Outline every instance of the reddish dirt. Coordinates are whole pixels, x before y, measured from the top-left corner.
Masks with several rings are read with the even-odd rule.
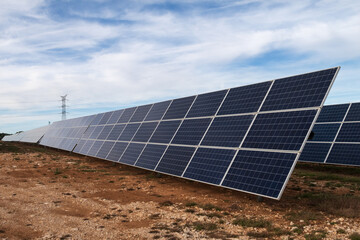
[[[319,180],[318,172],[310,171],[307,167],[294,172],[281,201],[265,199],[259,202],[255,196],[221,188],[168,176],[155,174],[147,171],[119,164],[32,145],[0,142],[0,239],[253,239],[257,238],[282,239],[344,239],[360,231],[360,218],[355,208],[359,207],[356,202],[360,193],[360,186],[356,180],[359,176],[355,174],[346,175],[347,178],[355,179],[352,185],[332,180]],[[321,193],[338,198],[344,196],[343,211],[336,212],[331,204],[326,208],[319,207],[313,198],[316,193]],[[243,219],[240,223],[233,222],[237,219]],[[251,219],[255,224],[251,225]]]

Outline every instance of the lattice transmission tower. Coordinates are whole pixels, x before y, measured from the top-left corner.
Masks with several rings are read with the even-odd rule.
[[[62,109],[62,113],[61,111],[62,116],[62,120],[66,120],[66,116],[67,112],[66,110],[67,106],[66,104],[67,98],[66,100],[67,94],[63,96],[59,96],[61,97],[62,105],[61,104]]]

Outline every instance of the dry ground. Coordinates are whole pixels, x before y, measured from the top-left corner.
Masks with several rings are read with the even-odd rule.
[[[260,202],[251,195],[167,176],[161,175],[119,164],[32,145],[0,142],[0,239],[190,239],[354,239],[360,239],[360,168],[339,167],[299,163],[280,201],[265,199]]]

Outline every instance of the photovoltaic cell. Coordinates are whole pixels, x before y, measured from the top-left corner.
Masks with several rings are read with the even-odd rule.
[[[270,88],[271,82],[265,82],[263,83],[255,84],[243,87],[234,88],[230,89],[228,94],[217,115],[237,114],[242,113],[246,113],[257,112],[269,88]]]
[[[148,144],[145,148],[141,155],[137,161],[135,165],[140,167],[148,169],[153,170],[156,166],[164,152],[167,146],[165,145],[161,145]]]
[[[174,144],[197,145],[198,145],[209,125],[211,121],[211,118],[203,118],[199,119],[190,119],[184,120],[171,143]]]
[[[341,122],[344,118],[349,106],[349,104],[340,104],[342,105],[337,105],[325,106],[323,107],[317,120],[317,122]]]
[[[126,124],[117,124],[119,125],[115,125],[109,134],[107,138],[107,140],[117,140],[120,136],[126,126]]]
[[[113,127],[113,125],[107,125],[106,127],[105,125],[98,137],[98,139],[104,140],[107,139],[107,138],[111,131]]]
[[[222,185],[232,188],[242,190],[276,198],[278,197],[294,162],[297,154],[273,152],[249,151],[240,150],[235,159],[228,172]]]
[[[125,109],[118,121],[118,123],[127,123],[130,119],[134,113],[136,109],[136,107],[131,107],[133,108],[129,108]]]
[[[327,156],[331,146],[331,143],[315,143],[307,142],[300,156],[299,161],[312,162],[316,162],[323,163]]]
[[[360,123],[344,123],[342,126],[342,127],[336,140],[336,142],[360,142]]]
[[[324,70],[320,71],[276,80],[273,85],[260,111],[268,111],[284,109],[303,108],[316,106],[320,106],[323,101],[326,94],[337,70],[337,68],[331,68],[333,69]]]
[[[83,147],[86,141],[87,140],[80,140],[76,147],[75,147],[74,151],[75,153],[79,153],[81,148]]]
[[[134,114],[130,120],[130,122],[142,122],[149,111],[152,105],[152,104],[150,105],[146,105],[137,107],[137,108]]]
[[[156,171],[162,172],[178,176],[181,176],[192,156],[196,148],[192,147],[173,146],[169,146],[156,169]]]
[[[92,139],[97,139],[99,135],[104,127],[105,126],[96,126],[94,130],[91,134],[89,138]]]
[[[333,124],[315,124],[312,131],[314,134],[313,138],[308,140],[309,141],[321,141],[332,142],[335,138],[340,126],[340,123],[337,123]]]
[[[101,120],[104,115],[104,113],[99,113],[101,114],[97,114],[94,119],[91,123],[91,125],[99,125],[99,124]]]
[[[124,110],[122,109],[120,110],[114,111],[110,118],[109,119],[107,123],[108,124],[113,124],[117,123],[117,122],[122,114]]]
[[[80,153],[81,154],[86,155],[92,146],[95,141],[93,140],[87,140],[83,147],[81,148]]]
[[[124,163],[131,165],[132,165],[135,163],[139,156],[145,146],[145,144],[134,143],[130,143],[119,161],[119,162]]]
[[[88,139],[92,133],[95,129],[95,126],[92,126],[88,127],[88,128],[84,133],[82,137],[84,139]]]
[[[244,142],[242,147],[249,148],[269,149],[290,150],[300,150],[302,145],[315,117],[317,110],[306,110],[302,111],[283,112],[275,113],[259,114],[255,120]]]
[[[179,126],[181,122],[180,120],[176,120],[174,121],[166,121],[160,122],[160,123],[154,133],[150,140],[150,142],[161,143],[169,143],[174,135]]]
[[[106,158],[108,160],[115,161],[119,161],[120,157],[121,157],[125,150],[128,145],[128,143],[122,142],[116,142],[115,144],[109,153]]]
[[[114,142],[105,141],[101,147],[96,155],[96,157],[100,158],[105,159],[108,154],[114,145],[116,143]]]
[[[107,123],[113,112],[108,112],[104,113],[104,114],[102,118],[99,123],[99,125],[106,124],[107,124]]]
[[[127,125],[120,136],[118,140],[123,141],[130,141],[133,137],[140,125],[140,123],[136,123],[132,124],[127,124]]]
[[[132,141],[137,142],[147,142],[153,133],[158,124],[158,122],[143,122],[134,137]]]
[[[211,116],[215,115],[227,92],[227,90],[223,90],[221,91],[220,91],[209,93],[198,95],[198,96],[195,101],[186,117],[189,118],[196,117]]]
[[[236,151],[235,150],[221,149],[198,148],[188,167],[185,172],[184,177],[213,184],[220,184],[221,181]]]
[[[347,165],[358,166],[360,165],[360,144],[347,144],[335,143],[332,149],[326,162],[326,163],[339,164]]]
[[[187,97],[173,100],[163,119],[179,119],[184,118],[189,109],[193,102],[195,98],[195,96],[189,96],[191,97]]]
[[[360,119],[360,103],[353,103],[350,108],[345,120],[346,121],[359,121]]]
[[[103,143],[103,141],[95,141],[95,142],[90,149],[87,154],[87,155],[92,156],[96,156],[96,155]]]
[[[155,103],[151,109],[150,110],[148,114],[145,119],[145,121],[148,121],[161,120],[165,112],[169,106],[171,102],[172,101],[167,101],[163,102]]]
[[[212,146],[235,147],[239,147],[239,146],[251,123],[254,116],[252,115],[244,115],[240,116],[220,117],[215,118],[211,125],[202,142],[201,145],[208,146]]]

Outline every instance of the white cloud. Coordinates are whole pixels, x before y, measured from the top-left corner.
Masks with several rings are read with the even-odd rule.
[[[1,1],[0,8],[0,108],[21,115],[21,110],[52,110],[60,105],[57,101],[62,94],[69,93],[72,114],[78,114],[77,108],[96,107],[102,106],[120,108],[129,105],[133,105],[241,85],[333,66],[343,63],[354,62],[359,63],[360,49],[358,42],[360,38],[360,4],[353,1],[246,1],[236,2],[228,1],[218,8],[204,9],[195,9],[187,13],[171,12],[143,11],[141,2],[135,2],[132,7],[119,10],[109,6],[105,8],[79,11],[75,10],[69,11],[77,17],[54,20],[46,10],[48,6],[47,2],[39,1]],[[255,64],[247,62],[272,51],[283,51],[290,59],[264,59],[272,65]],[[352,73],[341,75],[343,86],[351,86],[350,82],[356,81],[353,75],[359,75],[358,64],[353,64],[341,70]],[[334,98],[340,101],[344,91],[349,97],[358,94],[355,88],[334,85]],[[86,19],[98,17],[110,20],[128,20],[132,23],[109,24]],[[10,121],[0,120],[0,125],[5,126]],[[59,115],[45,116],[54,120]]]

